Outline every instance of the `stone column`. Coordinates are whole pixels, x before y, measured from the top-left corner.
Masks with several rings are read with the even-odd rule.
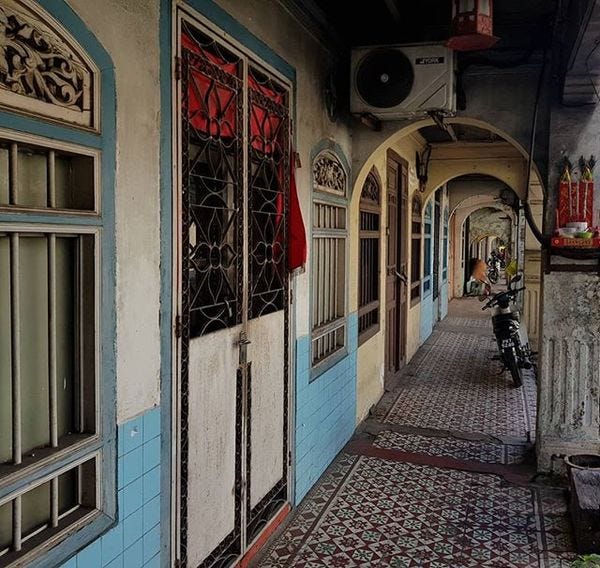
[[[551,456],[574,453],[600,453],[600,276],[586,273],[553,272],[544,276],[542,300],[543,310],[543,321],[541,339],[537,448],[539,469],[546,472],[557,468]]]

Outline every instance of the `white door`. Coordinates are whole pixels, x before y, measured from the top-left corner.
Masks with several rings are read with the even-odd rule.
[[[224,42],[219,36],[185,12],[178,13],[178,163],[180,170],[176,198],[178,249],[177,261],[180,298],[178,407],[177,506],[178,557],[183,567],[226,567],[237,561],[288,500],[288,370],[288,284],[285,252],[289,179],[289,85],[236,46]]]

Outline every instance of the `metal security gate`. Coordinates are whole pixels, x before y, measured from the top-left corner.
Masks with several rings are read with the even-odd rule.
[[[178,228],[177,278],[180,291],[178,334],[178,490],[176,511],[178,560],[182,566],[213,568],[234,565],[288,500],[288,285],[286,252],[290,157],[290,86],[238,47],[225,42],[182,10],[178,15],[177,93],[180,104],[178,120],[180,191],[175,193]]]

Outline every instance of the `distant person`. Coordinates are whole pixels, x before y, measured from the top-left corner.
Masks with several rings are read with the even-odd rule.
[[[471,264],[471,276],[466,285],[466,291],[468,296],[476,296],[489,295],[491,289],[491,285],[487,275],[487,263],[481,259],[472,259]]]

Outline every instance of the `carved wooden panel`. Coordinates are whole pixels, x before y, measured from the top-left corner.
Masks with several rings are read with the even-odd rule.
[[[328,152],[323,152],[317,156],[313,164],[313,172],[315,189],[332,193],[342,196],[346,196],[346,174],[342,166],[336,157],[332,154]]]
[[[0,0],[0,106],[21,112],[96,129],[97,121],[94,106],[94,92],[97,80],[91,64],[72,38],[66,33],[54,19],[29,0]]]

